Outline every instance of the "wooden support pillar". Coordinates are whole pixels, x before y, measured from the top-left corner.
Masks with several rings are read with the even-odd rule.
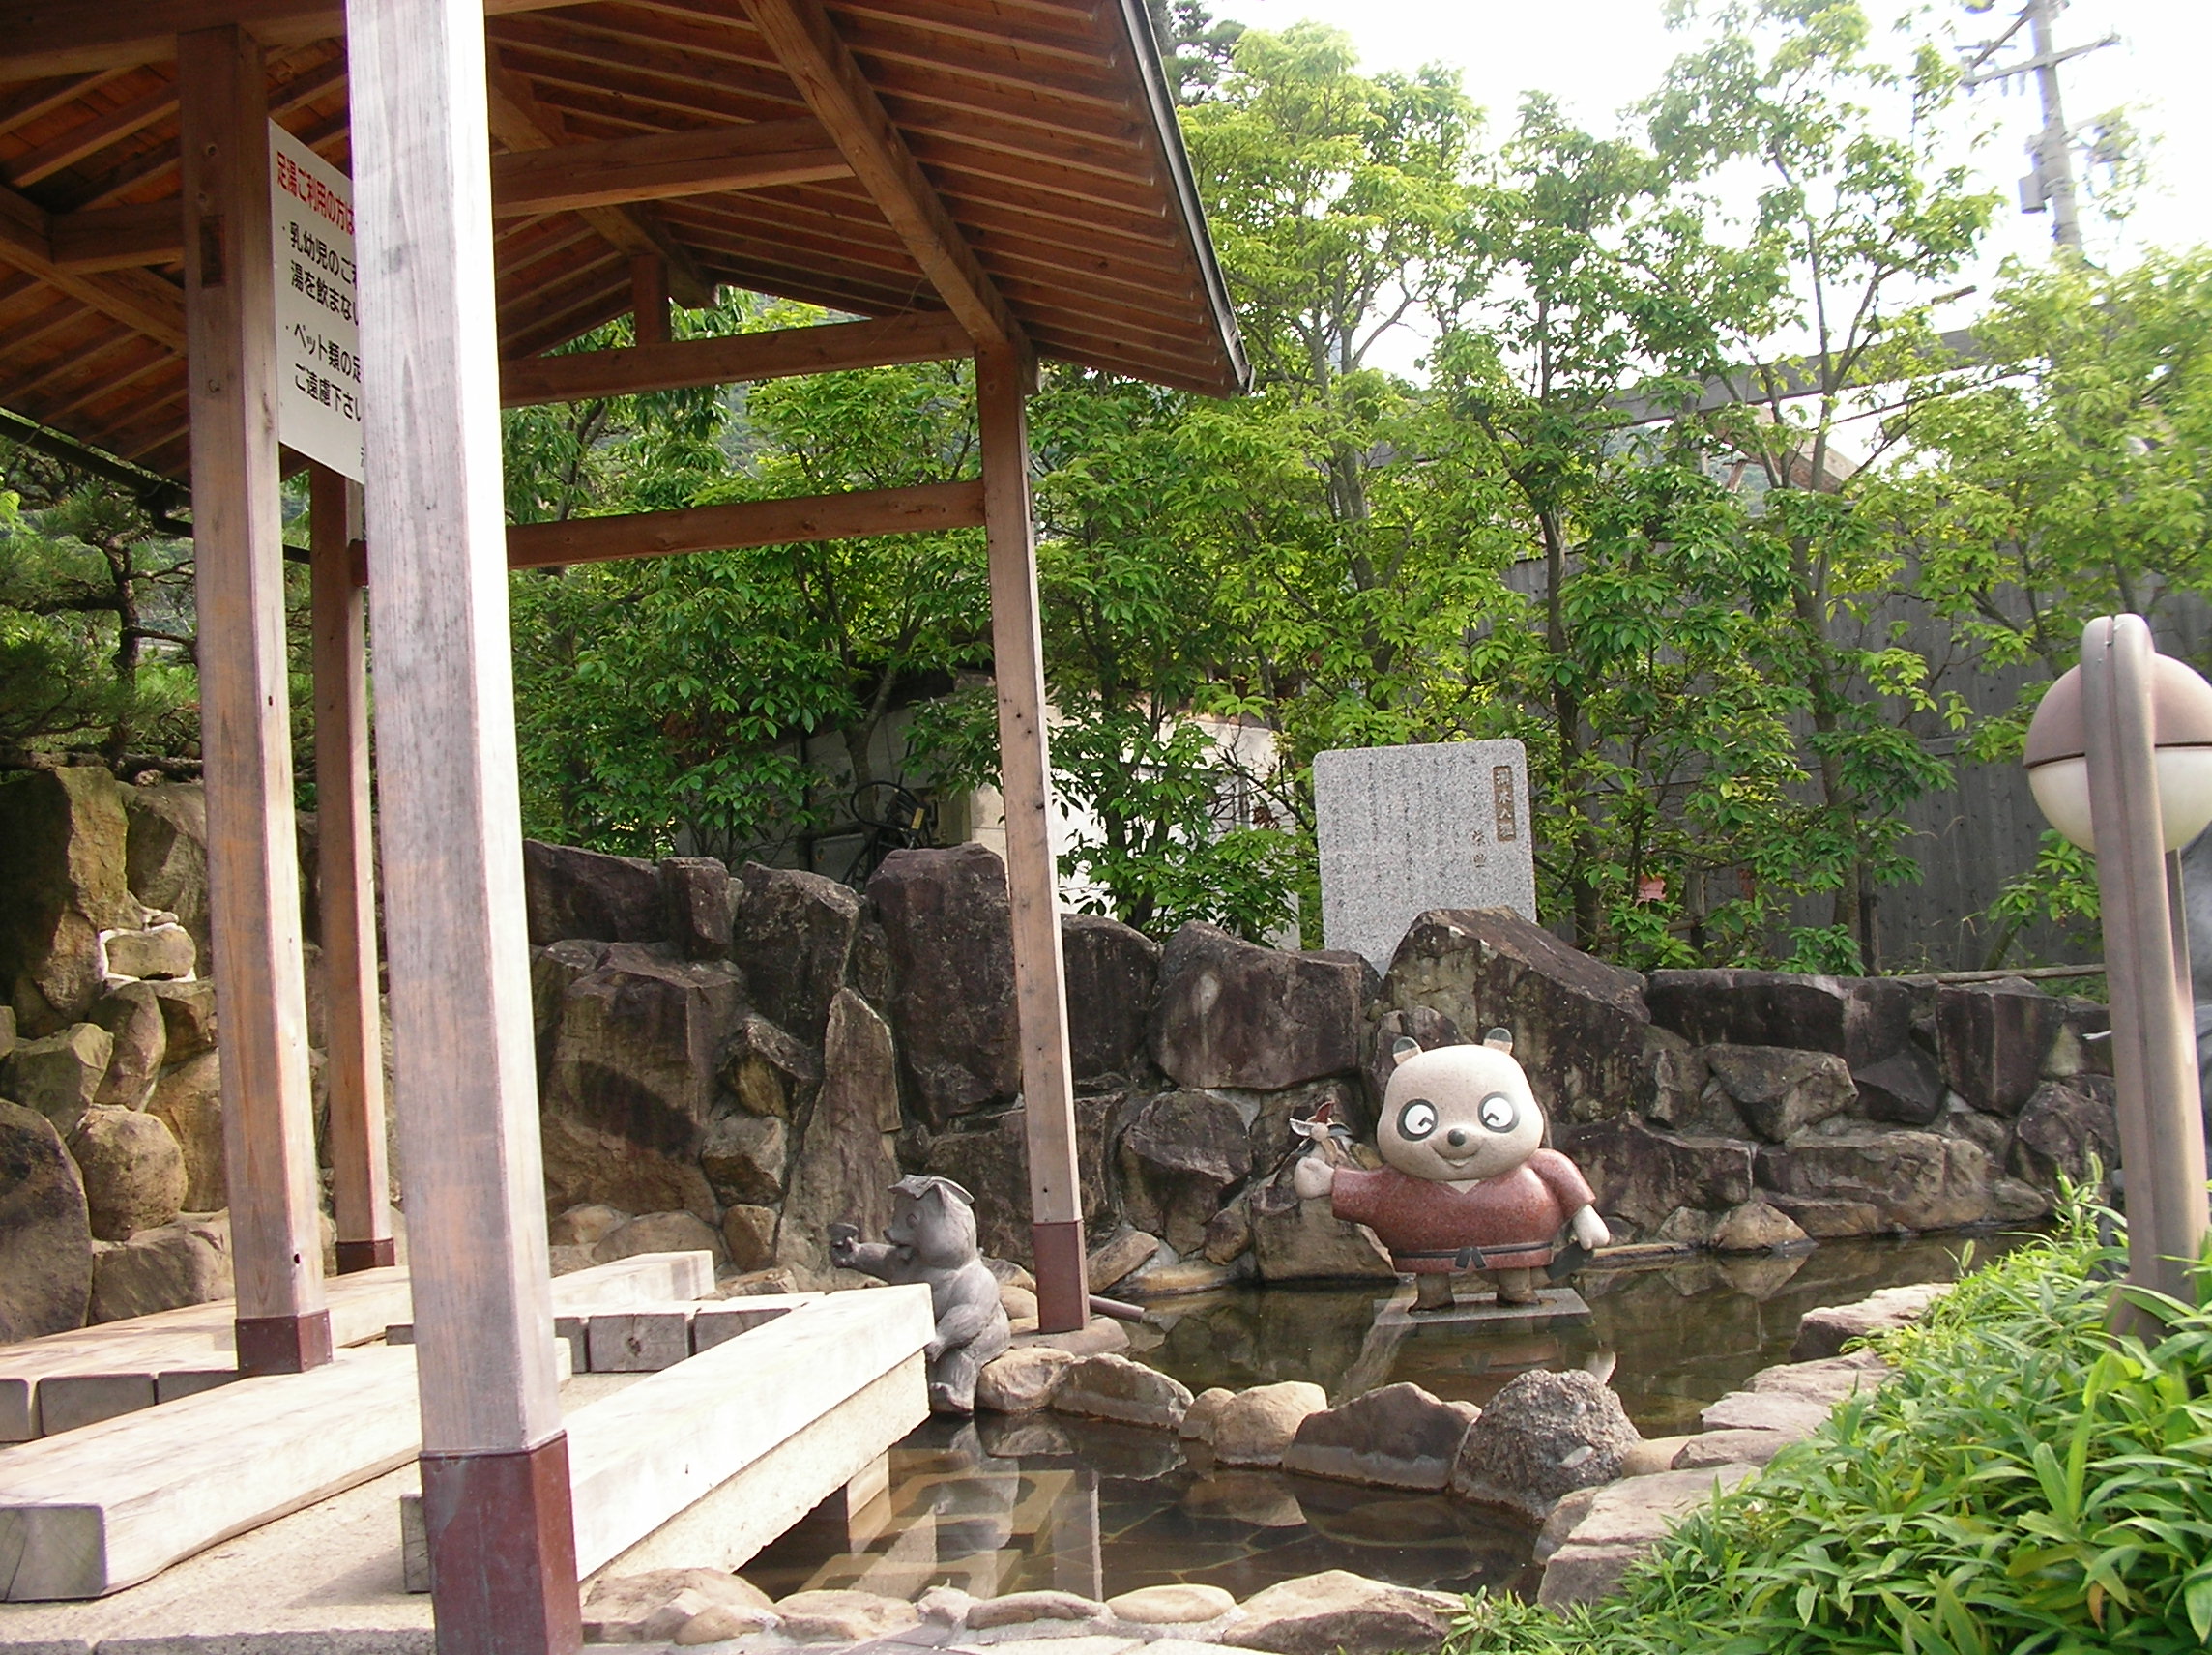
[[[396,1263],[388,1177],[373,865],[364,591],[352,580],[351,544],[362,537],[362,490],[342,474],[316,463],[310,467],[311,601],[319,862],[319,893],[329,1045],[326,1073],[338,1273]]]
[[[236,26],[218,26],[178,36],[199,673],[208,814],[211,923],[217,949],[224,1135],[237,1292],[237,1357],[247,1374],[302,1371],[331,1359],[331,1336],[322,1285],[291,764],[276,415],[277,374],[265,75],[261,47]]]
[[[571,1655],[581,1644],[568,1449],[558,1405],[524,906],[507,586],[482,0],[348,0],[350,86],[362,316],[382,874],[422,1430],[422,1493],[440,1655]]]
[[[1026,419],[1027,365],[1015,348],[978,347],[976,372],[1010,899],[1035,1268],[1041,1331],[1070,1331],[1088,1324],[1089,1303],[1056,868],[1050,842],[1049,762]]]
[[[638,254],[629,259],[633,303],[634,342],[639,345],[663,344],[670,342],[668,272],[666,260],[657,254]]]

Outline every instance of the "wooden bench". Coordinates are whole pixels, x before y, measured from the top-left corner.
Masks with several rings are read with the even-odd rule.
[[[37,1439],[230,1382],[237,1377],[233,1341],[234,1301],[228,1298],[0,1347],[0,1444]],[[558,1278],[551,1283],[556,1314],[577,1316],[697,1296],[713,1290],[713,1257],[704,1251],[637,1255]],[[396,1264],[333,1278],[325,1283],[335,1346],[345,1348],[376,1339],[411,1314],[406,1266]]]
[[[620,1556],[626,1570],[693,1565],[733,1570],[868,1467],[928,1414],[923,1350],[935,1328],[927,1288],[907,1286],[826,1294],[578,1410],[567,1420],[579,1575],[591,1575]],[[401,1527],[409,1589],[430,1589],[419,1494],[402,1497]]]

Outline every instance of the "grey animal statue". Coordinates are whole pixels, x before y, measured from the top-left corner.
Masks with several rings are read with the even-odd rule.
[[[983,1365],[1008,1349],[1012,1336],[996,1279],[979,1255],[973,1196],[959,1184],[942,1176],[907,1176],[891,1186],[895,1206],[883,1242],[861,1243],[856,1226],[834,1223],[828,1232],[831,1263],[896,1284],[925,1283],[931,1290],[935,1330],[926,1350],[931,1411],[950,1415],[972,1415],[976,1379]]]

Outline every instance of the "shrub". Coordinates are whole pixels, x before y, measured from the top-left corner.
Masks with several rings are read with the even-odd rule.
[[[2212,1649],[2212,1316],[2204,1307],[2212,1267],[2199,1273],[2196,1306],[2125,1291],[2143,1312],[2148,1337],[2109,1331],[2112,1252],[2098,1241],[2092,1215],[2078,1205],[2056,1234],[1966,1277],[1921,1324],[1878,1341],[1899,1375],[1878,1392],[1848,1401],[1812,1439],[1780,1455],[1763,1473],[1687,1519],[1614,1599],[1562,1618],[1497,1599],[1470,1605],[1458,1648],[1644,1655],[1695,1650],[1701,1655],[2060,1655],[2071,1651],[2163,1652]]]

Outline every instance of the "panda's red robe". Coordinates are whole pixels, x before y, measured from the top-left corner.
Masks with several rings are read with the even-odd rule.
[[[1572,1161],[1554,1149],[1538,1147],[1521,1167],[1489,1179],[1464,1185],[1416,1178],[1390,1168],[1376,1171],[1337,1168],[1332,1184],[1332,1211],[1336,1217],[1369,1226],[1391,1253],[1394,1267],[1406,1273],[1458,1273],[1471,1270],[1539,1268],[1553,1262],[1561,1231],[1573,1213],[1595,1203],[1594,1194]]]

